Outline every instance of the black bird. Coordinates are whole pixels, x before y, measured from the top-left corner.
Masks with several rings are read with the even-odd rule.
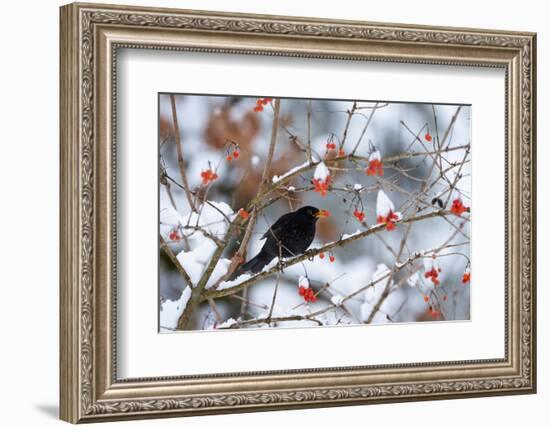
[[[326,211],[310,206],[305,206],[293,212],[288,213],[281,216],[261,238],[266,240],[260,252],[253,258],[239,268],[236,272],[234,276],[247,272],[258,273],[276,257],[286,258],[299,255],[305,252],[313,241],[315,234],[317,220],[327,215]]]

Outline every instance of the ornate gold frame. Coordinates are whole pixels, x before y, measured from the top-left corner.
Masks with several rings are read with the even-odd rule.
[[[61,7],[61,115],[60,124],[61,146],[61,314],[60,349],[61,419],[72,422],[209,414],[247,411],[390,402],[536,392],[535,293],[536,278],[535,91],[535,33],[446,28],[274,16],[236,14],[90,4],[73,4]],[[116,379],[114,320],[116,313],[114,291],[116,234],[114,230],[115,169],[113,152],[116,121],[114,105],[116,47],[124,47],[327,58],[500,67],[506,70],[506,108],[506,239],[506,356],[502,359],[355,368],[343,368],[165,378],[151,378],[122,381]]]

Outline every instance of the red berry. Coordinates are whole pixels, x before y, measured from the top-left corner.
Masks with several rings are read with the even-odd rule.
[[[356,209],[353,214],[356,217],[359,222],[363,222],[365,215],[365,213]]]
[[[240,208],[238,212],[238,215],[242,218],[246,220],[247,219],[248,219],[250,214],[245,210],[242,208]]]
[[[429,142],[432,141],[432,137],[429,132],[427,132],[424,137],[425,137],[425,140]]]
[[[342,149],[341,148],[338,152],[338,156],[341,157],[345,156],[345,151]]]
[[[424,295],[423,299],[424,299],[425,302],[428,302],[429,300],[429,296],[428,295]]]
[[[232,160],[232,156],[230,155],[227,156],[227,161],[231,161]]]
[[[233,156],[236,160],[239,156],[239,151],[235,150],[233,153]]]
[[[329,260],[331,263],[335,261],[335,257],[332,255],[330,255],[329,258]]]
[[[320,254],[319,252],[319,257],[320,259],[324,259],[325,256],[323,252],[321,252]]]

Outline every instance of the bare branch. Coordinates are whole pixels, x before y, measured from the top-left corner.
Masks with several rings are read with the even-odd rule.
[[[193,200],[187,178],[184,161],[179,128],[176,106],[175,97],[172,93],[170,96],[172,112],[172,118],[174,129],[175,143],[177,152],[178,164],[183,185],[184,189],[190,207],[195,213],[197,210]]]

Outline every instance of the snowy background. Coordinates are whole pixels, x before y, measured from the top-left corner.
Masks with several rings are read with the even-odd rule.
[[[275,149],[269,172],[270,202],[258,212],[247,250],[246,261],[259,252],[263,243],[259,238],[283,214],[309,204],[330,212],[329,218],[318,220],[316,237],[311,249],[342,241],[375,228],[368,236],[329,250],[270,275],[233,294],[200,302],[186,329],[205,330],[240,327],[302,327],[426,321],[466,320],[470,315],[469,249],[470,168],[470,110],[469,106],[322,100],[281,99]],[[230,289],[251,278],[248,273],[230,281],[225,276],[243,237],[250,203],[257,196],[272,136],[274,101],[256,97],[174,95],[187,186],[198,211],[192,213],[181,177],[170,94],[159,95],[159,232],[162,239],[159,251],[159,294],[160,330],[166,333],[177,329],[180,318],[216,249],[222,248],[222,254],[206,284],[205,290],[220,291]],[[307,302],[300,287],[311,288],[317,298]],[[391,226],[381,220],[391,212],[396,214]],[[242,227],[228,231],[235,220],[241,221]],[[414,222],[400,222],[418,216],[428,217]],[[329,177],[325,193],[319,187]],[[275,259],[264,271],[277,267]]]

